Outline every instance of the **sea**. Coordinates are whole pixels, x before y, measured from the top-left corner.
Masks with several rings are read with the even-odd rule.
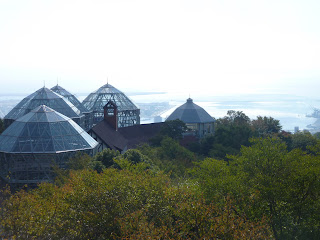
[[[164,120],[179,106],[186,102],[187,98],[192,98],[194,103],[202,107],[213,117],[217,119],[226,116],[229,110],[241,111],[247,115],[250,119],[254,119],[258,116],[263,116],[272,117],[280,121],[283,130],[293,132],[297,127],[301,130],[308,129],[307,126],[315,122],[317,119],[306,116],[311,114],[315,108],[320,108],[320,99],[311,98],[303,96],[280,94],[244,94],[224,96],[215,96],[208,94],[197,94],[190,96],[184,93],[174,92],[153,92],[151,93],[145,92],[139,93],[127,93],[128,97],[139,107],[139,104],[145,106],[149,104],[153,106],[157,104],[169,103],[163,111],[157,114]],[[0,117],[4,117],[18,102],[28,95],[19,94],[21,95],[0,95]],[[150,116],[142,116],[141,123],[150,123],[154,122],[154,115]],[[81,102],[88,94],[85,93],[75,94]]]

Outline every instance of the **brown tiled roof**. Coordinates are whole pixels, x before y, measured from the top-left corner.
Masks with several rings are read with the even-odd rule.
[[[159,132],[163,123],[157,123],[147,124],[135,125],[127,127],[119,128],[117,132],[107,121],[103,120],[93,127],[89,132],[92,131],[100,138],[104,141],[106,145],[113,149],[123,150],[127,146],[128,149],[137,147],[140,144],[145,143],[149,143],[150,139],[157,135]]]
[[[125,149],[128,144],[128,141],[122,136],[120,132],[115,130],[106,120],[103,120],[97,124],[91,129],[89,130],[89,134],[91,131],[93,132],[108,146],[112,149],[120,150],[120,151]]]
[[[128,148],[134,148],[140,144],[145,143],[149,143],[150,139],[156,136],[159,132],[163,123],[150,123],[152,124],[147,124],[135,125],[127,127],[119,128],[118,131],[127,139],[128,143]]]

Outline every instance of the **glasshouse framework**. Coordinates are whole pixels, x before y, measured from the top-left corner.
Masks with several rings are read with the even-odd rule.
[[[103,120],[104,114],[103,107],[110,101],[114,102],[118,109],[118,127],[125,127],[140,124],[140,111],[130,99],[122,92],[115,88],[110,84],[106,84],[94,92],[89,95],[83,102],[84,107],[88,109],[93,112],[93,123],[95,124]]]

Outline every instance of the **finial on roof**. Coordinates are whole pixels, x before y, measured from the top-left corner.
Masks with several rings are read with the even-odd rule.
[[[43,80],[44,82],[44,87],[42,88],[45,88],[45,80]]]
[[[188,104],[190,101],[192,104],[193,101],[190,97],[189,95],[189,98],[187,100]]]

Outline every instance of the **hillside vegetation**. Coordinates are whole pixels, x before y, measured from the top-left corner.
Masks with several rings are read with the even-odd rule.
[[[38,188],[31,190],[21,190],[13,193],[8,189],[4,190],[0,215],[0,233],[2,238],[21,239],[320,239],[320,233],[320,144],[317,138],[306,132],[294,134],[282,132],[278,121],[269,117],[259,117],[252,121],[242,112],[229,111],[227,116],[217,120],[216,133],[196,143],[183,147],[179,143],[184,126],[181,122],[169,123],[151,145],[143,145],[136,149],[129,150],[124,154],[111,150],[105,150],[93,157],[79,155],[68,161],[69,170],[54,168],[57,177],[54,183],[40,184]],[[176,127],[176,131],[169,130]]]

